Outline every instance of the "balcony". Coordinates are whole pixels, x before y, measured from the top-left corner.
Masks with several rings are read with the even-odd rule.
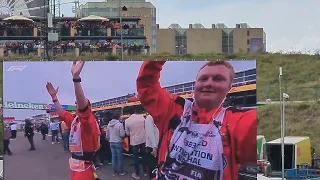
[[[114,56],[119,56],[121,51],[121,43],[117,41],[98,41],[94,42],[80,41],[62,41],[58,42],[53,42],[48,44],[48,53],[53,57],[67,57],[74,56],[91,57],[102,58],[113,55]],[[15,41],[17,42],[10,41],[12,42],[0,43],[0,57],[17,57],[21,58],[25,57],[34,58],[39,57],[43,57],[45,53],[45,47],[42,42],[32,41],[27,42]],[[143,44],[128,44],[124,43],[123,46],[125,56],[140,55],[145,55],[150,52],[150,46]]]
[[[53,23],[54,27],[48,29],[50,31],[56,32],[60,36],[59,40],[103,40],[120,39],[120,23],[113,21],[96,21],[90,22],[68,21],[58,22]],[[45,22],[40,22],[14,23],[0,22],[0,40],[20,40],[38,40],[46,38],[47,29],[45,24]],[[147,39],[144,35],[144,26],[140,25],[135,22],[122,22],[122,35],[123,39]]]
[[[122,35],[125,36],[144,36],[144,27],[138,27],[136,28],[122,29]],[[112,28],[111,31],[112,36],[120,36],[120,29],[116,29]]]
[[[22,36],[34,36],[34,27],[32,26],[21,27],[17,26],[0,26],[0,37],[5,37]]]

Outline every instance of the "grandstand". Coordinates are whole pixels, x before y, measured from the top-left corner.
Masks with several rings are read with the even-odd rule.
[[[90,16],[82,18],[74,17],[67,17],[53,18],[53,27],[48,30],[46,27],[46,19],[42,17],[32,17],[14,16],[16,17],[0,18],[0,57],[19,56],[27,56],[42,57],[46,52],[54,56],[77,55],[83,56],[87,53],[94,54],[99,54],[100,56],[111,55],[116,55],[120,53],[121,46],[123,46],[123,51],[124,55],[133,55],[146,54],[150,53],[150,47],[146,42],[144,26],[140,24],[141,18],[135,17],[126,17],[122,18],[122,30],[120,30],[119,18],[105,18],[97,16]],[[56,32],[57,39],[50,39],[46,34],[51,31]],[[45,40],[49,38],[47,42]]]
[[[235,78],[230,91],[226,99],[225,104],[242,107],[247,107],[256,106],[257,101],[256,96],[256,68],[243,71],[238,72],[235,74]],[[130,115],[129,113],[131,108],[135,108],[136,112],[144,114],[145,112],[140,102],[136,96],[136,92],[131,94],[125,95],[118,97],[97,102],[92,103],[92,107],[94,112],[95,112],[101,116],[104,114],[109,112],[120,111],[122,112],[122,118],[126,118]],[[168,91],[173,94],[179,94],[182,98],[192,99],[194,88],[195,81],[164,87]]]

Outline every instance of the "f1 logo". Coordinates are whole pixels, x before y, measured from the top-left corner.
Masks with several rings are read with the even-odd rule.
[[[15,71],[20,71],[20,72],[24,70],[26,67],[27,66],[10,66],[7,70],[8,72],[12,71],[10,72]]]

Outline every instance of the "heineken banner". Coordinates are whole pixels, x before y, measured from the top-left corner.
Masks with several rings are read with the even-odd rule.
[[[4,101],[3,106],[4,109],[27,109],[40,110],[44,110],[55,111],[56,109],[54,105],[52,104],[33,103],[23,102],[7,101]],[[75,111],[75,106],[66,105],[62,105],[62,107],[64,110],[71,111]]]

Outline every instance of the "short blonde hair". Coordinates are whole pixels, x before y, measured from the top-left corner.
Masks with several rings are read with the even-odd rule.
[[[235,76],[235,72],[233,67],[229,62],[222,60],[213,60],[215,61],[210,61],[204,64],[200,69],[198,73],[204,68],[207,66],[212,66],[223,65],[227,68],[228,68],[230,72],[231,84],[233,81]]]

